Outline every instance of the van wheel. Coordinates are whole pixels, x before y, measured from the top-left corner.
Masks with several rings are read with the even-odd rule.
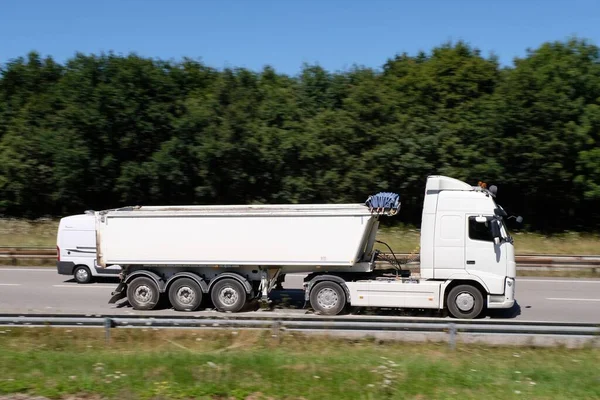
[[[451,290],[448,296],[447,301],[448,309],[451,315],[459,319],[472,319],[478,317],[483,310],[484,302],[483,296],[479,290],[473,286],[469,285],[458,285]]]
[[[142,276],[136,278],[130,283],[128,284],[127,291],[127,298],[132,307],[136,310],[150,310],[154,308],[158,302],[160,295],[159,290],[155,282],[151,279],[147,277]]]
[[[211,292],[211,300],[219,312],[237,312],[241,310],[246,303],[247,298],[245,288],[237,280],[230,278],[224,278],[213,285]]]
[[[202,299],[202,291],[199,285],[193,280],[189,278],[178,278],[171,284],[168,292],[169,300],[174,309],[178,311],[195,311],[200,306]]]
[[[81,266],[79,266],[75,267],[73,275],[76,282],[82,284],[90,283],[92,278],[91,272],[90,271],[88,267],[79,265]]]
[[[343,288],[337,283],[329,281],[324,281],[316,284],[310,292],[310,303],[313,309],[320,314],[325,315],[337,315],[347,306],[346,296]]]

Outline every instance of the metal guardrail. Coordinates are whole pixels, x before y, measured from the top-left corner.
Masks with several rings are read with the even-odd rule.
[[[600,255],[562,255],[541,254],[537,255],[517,255],[515,259],[518,269],[525,270],[548,269],[594,269],[600,272]],[[49,260],[57,258],[56,249],[39,247],[6,247],[0,246],[0,260],[9,260],[15,266],[20,259],[39,260]],[[400,259],[406,259],[411,255],[404,253],[399,253],[395,255]],[[409,264],[409,267],[417,269],[419,264],[417,262]]]
[[[241,316],[213,317],[206,316],[188,317],[96,315],[25,314],[0,314],[0,326],[57,327],[93,327],[104,328],[107,340],[110,338],[110,331],[115,328],[190,329],[222,329],[226,328],[243,329],[265,329],[278,333],[282,331],[371,333],[377,332],[437,334],[447,334],[450,346],[454,347],[457,334],[499,335],[505,338],[509,336],[548,336],[567,338],[600,339],[600,324],[522,321],[466,320],[452,320],[436,318],[378,317],[342,317],[338,318],[324,317]]]

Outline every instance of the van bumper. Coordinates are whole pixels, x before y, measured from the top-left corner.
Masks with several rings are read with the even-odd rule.
[[[57,264],[57,270],[58,274],[67,275],[72,275],[75,266],[74,262],[70,261],[58,261]]]
[[[503,309],[512,308],[515,303],[515,279],[506,277],[505,282],[505,290],[503,295],[488,295],[488,308],[493,309]]]

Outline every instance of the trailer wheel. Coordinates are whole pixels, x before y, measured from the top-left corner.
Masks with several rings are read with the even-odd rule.
[[[313,309],[317,312],[324,315],[338,315],[345,307],[347,302],[345,293],[342,287],[337,283],[329,281],[324,281],[316,284],[310,292],[310,302]]]
[[[92,279],[92,276],[90,271],[89,268],[83,265],[76,266],[73,272],[74,278],[77,283],[83,284],[90,283]]]
[[[482,311],[484,304],[483,294],[475,287],[470,285],[458,285],[452,289],[449,293],[447,301],[449,313],[456,318],[463,319],[472,319],[477,317]]]
[[[178,311],[195,311],[200,306],[202,299],[202,291],[199,285],[192,279],[183,277],[175,280],[170,286],[168,293],[169,300],[174,309]]]
[[[154,308],[158,302],[160,295],[159,290],[155,282],[151,279],[145,276],[135,277],[132,282],[128,284],[127,291],[127,298],[132,307],[137,310],[150,310]]]
[[[239,312],[244,306],[247,298],[245,289],[237,280],[230,278],[225,278],[215,283],[211,291],[211,298],[214,305],[218,311],[225,312]]]

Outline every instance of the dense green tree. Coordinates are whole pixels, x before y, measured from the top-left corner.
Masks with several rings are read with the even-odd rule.
[[[342,72],[330,72],[317,65],[304,65],[297,76],[282,75],[269,66],[259,71],[230,68],[219,71],[187,57],[178,62],[112,54],[88,55],[78,53],[62,65],[33,52],[0,66],[0,212],[10,216],[60,216],[81,211],[137,204],[222,204],[316,202],[357,202],[378,191],[399,192],[404,206],[399,221],[419,223],[426,176],[433,174],[446,174],[475,184],[480,180],[499,185],[499,203],[525,217],[529,228],[538,230],[595,229],[600,221],[600,53],[596,46],[577,38],[561,42],[546,43],[503,69],[495,57],[484,58],[478,50],[462,42],[446,44],[414,56],[401,54],[389,59],[380,70],[356,66]]]

